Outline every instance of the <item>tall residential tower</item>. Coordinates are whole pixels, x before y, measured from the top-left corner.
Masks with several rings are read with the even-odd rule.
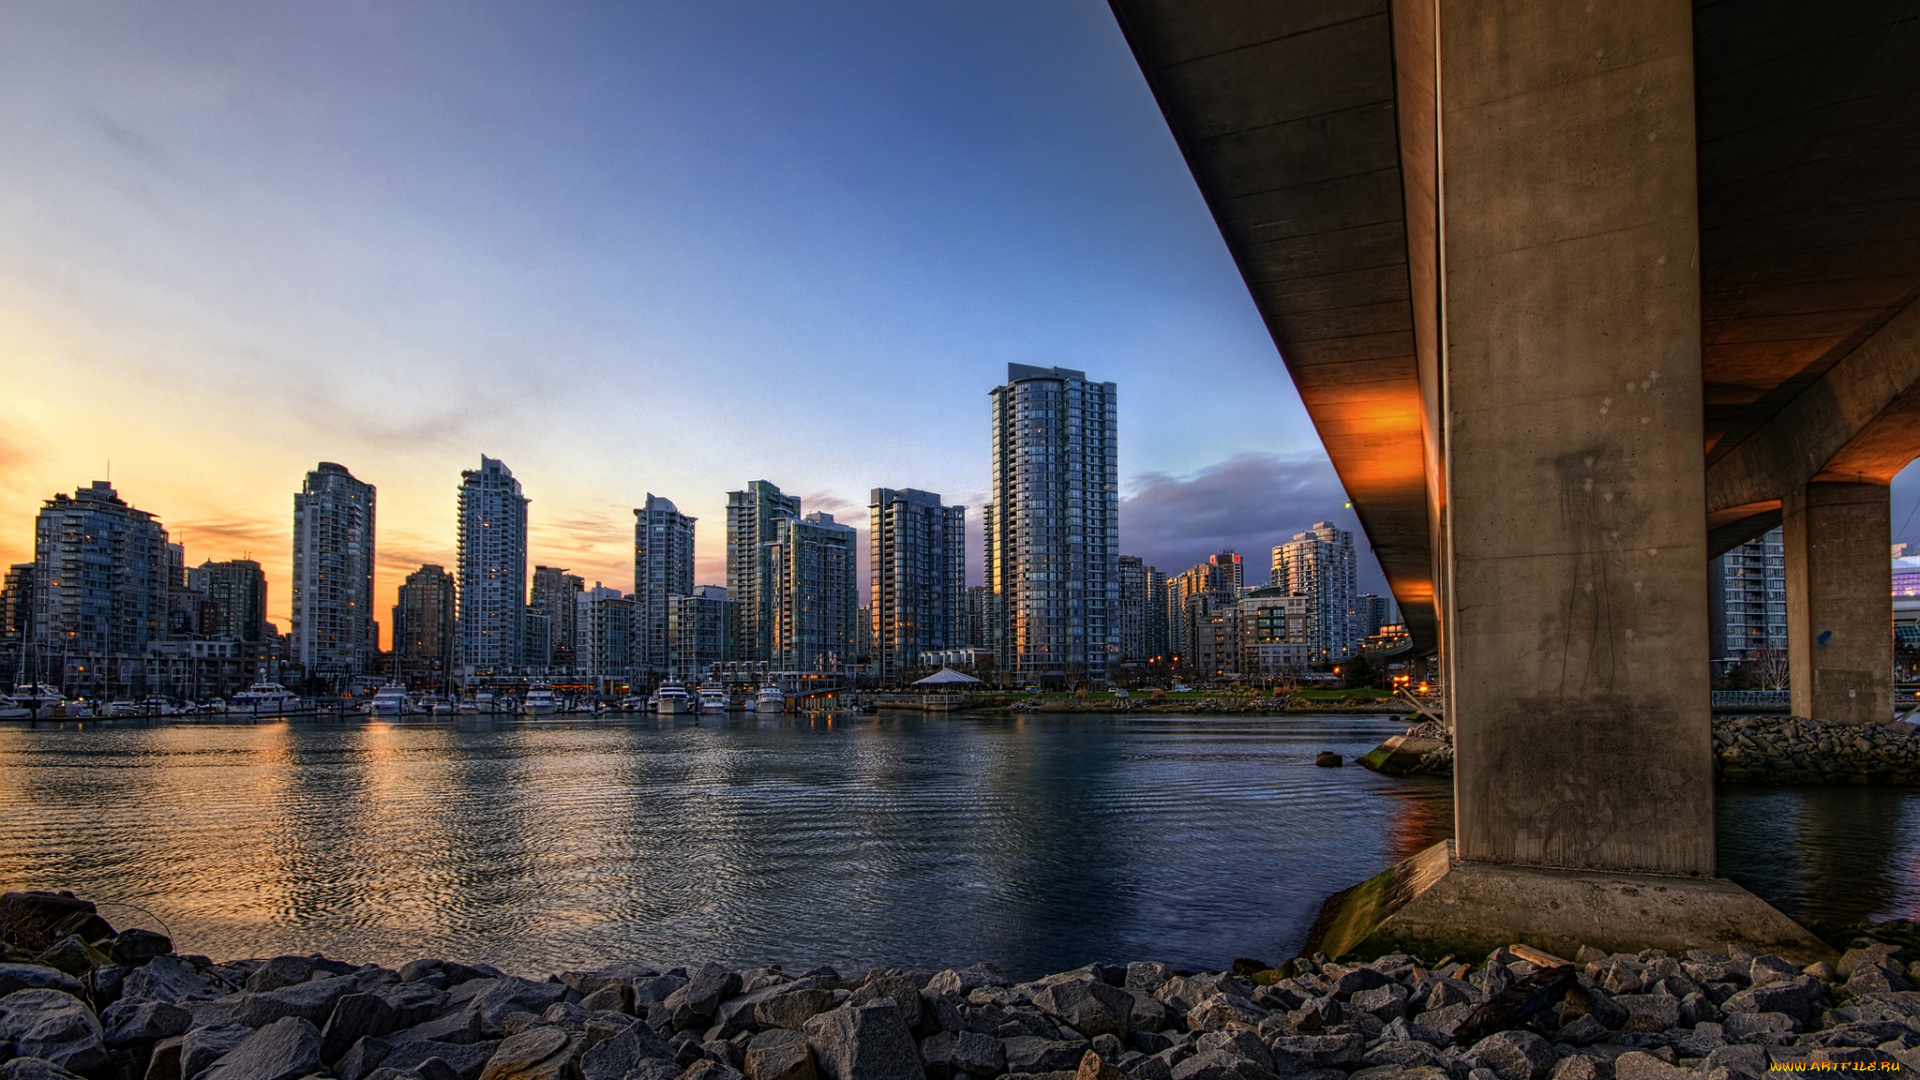
[[[664,675],[670,671],[674,640],[672,628],[677,600],[693,594],[695,518],[680,513],[673,502],[649,493],[644,507],[635,509],[635,588],[633,600],[633,616],[635,632],[634,658],[637,675],[644,677]]]
[[[762,584],[771,572],[765,561],[764,545],[773,540],[777,519],[800,516],[800,497],[782,494],[778,487],[764,480],[755,480],[740,491],[729,492],[726,527],[726,588],[736,622],[735,642],[739,660],[766,661],[771,659],[771,626],[774,616],[774,599]]]
[[[509,674],[524,665],[527,588],[527,499],[509,469],[500,461],[483,456],[480,469],[463,471],[459,499],[458,643],[457,664],[475,674]]]
[[[965,506],[942,506],[939,494],[910,489],[899,490],[878,488],[870,492],[870,622],[873,657],[881,683],[893,682],[919,662],[920,652],[952,649],[965,644]]]
[[[309,677],[349,676],[369,671],[377,648],[377,626],[372,615],[375,556],[375,487],[354,478],[344,466],[324,461],[308,473],[302,490],[295,495],[291,611],[291,658],[304,666]]]
[[[993,444],[990,501],[983,513],[986,538],[986,575],[992,601],[992,642],[1000,669],[1018,678],[1055,682],[1104,677],[1119,657],[1118,596],[1117,392],[1115,384],[1090,382],[1082,371],[1009,364],[1007,384],[991,391]]]
[[[1322,520],[1273,550],[1271,584],[1286,589],[1289,595],[1307,597],[1308,640],[1313,662],[1334,662],[1353,657],[1362,642],[1355,625],[1357,560],[1352,533]]]

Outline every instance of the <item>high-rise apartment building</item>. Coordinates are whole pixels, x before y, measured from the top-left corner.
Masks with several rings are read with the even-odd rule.
[[[870,609],[871,657],[882,684],[895,682],[918,663],[921,652],[956,648],[965,642],[965,506],[943,506],[939,494],[917,490],[876,488],[870,491]]]
[[[644,507],[635,509],[635,577],[634,606],[636,667],[643,676],[665,675],[672,665],[673,640],[672,623],[677,599],[693,594],[695,518],[680,513],[672,501],[648,493]]]
[[[1178,576],[1176,589],[1168,590],[1178,595],[1178,605],[1169,603],[1169,616],[1178,627],[1177,637],[1182,646],[1177,653],[1183,666],[1202,676],[1213,676],[1235,670],[1238,656],[1237,623],[1232,613],[1240,597],[1243,572],[1242,558],[1233,551],[1222,551]]]
[[[1117,572],[1119,584],[1119,597],[1116,613],[1121,659],[1128,662],[1144,662],[1157,655],[1151,651],[1149,641],[1149,582],[1152,569],[1138,556],[1120,555],[1117,559]]]
[[[800,516],[800,497],[786,495],[770,482],[759,480],[749,483],[742,491],[728,492],[726,567],[726,587],[737,622],[735,637],[739,660],[764,661],[771,660],[774,599],[762,584],[771,570],[766,563],[765,545],[773,539],[777,520]]]
[[[307,474],[302,490],[295,495],[291,602],[293,659],[304,666],[309,677],[337,678],[369,671],[378,648],[373,602],[375,559],[376,492],[374,486],[354,478],[344,466],[324,461]]]
[[[989,591],[987,585],[969,586],[965,592],[965,615],[966,631],[961,645],[973,648],[990,648],[988,612],[990,608]]]
[[[578,666],[581,674],[594,682],[596,690],[602,693],[613,693],[629,685],[633,672],[632,643],[634,620],[634,602],[630,596],[597,583],[575,597],[576,613],[575,639],[579,650]]]
[[[459,539],[457,664],[473,674],[509,674],[524,667],[527,587],[527,499],[510,471],[501,461],[483,456],[480,469],[463,471],[459,499]]]
[[[1355,598],[1353,611],[1354,633],[1363,642],[1368,638],[1380,633],[1381,627],[1389,622],[1391,603],[1387,598],[1371,594],[1358,594]]]
[[[167,532],[153,514],[136,509],[121,499],[109,483],[102,481],[46,501],[36,517],[32,592],[33,616],[32,639],[42,654],[36,667],[57,671],[64,664],[63,688],[91,694],[128,692],[144,681],[144,654],[150,642],[165,638],[170,575]]]
[[[7,641],[22,642],[31,634],[34,563],[11,565],[6,572],[4,590],[0,592],[0,633]]]
[[[767,571],[759,586],[772,602],[767,628],[770,662],[777,671],[830,671],[853,665],[858,603],[856,530],[836,522],[830,514],[816,512],[801,518],[784,515],[774,518],[771,538],[763,546],[762,561]]]
[[[1775,668],[1784,668],[1788,645],[1783,530],[1777,527],[1758,538],[1731,549],[1708,563],[1710,655],[1715,675],[1724,676],[1732,666],[1767,660]]]
[[[987,584],[993,597],[992,642],[999,668],[1019,679],[1062,681],[1104,677],[1119,655],[1118,625],[1113,613],[1119,598],[1118,572],[1117,395],[1115,384],[1090,382],[1082,371],[1009,364],[1007,384],[990,391],[993,442],[990,500],[984,511]]]
[[[1357,652],[1363,636],[1357,634],[1354,620],[1357,562],[1352,533],[1323,520],[1273,550],[1271,584],[1286,589],[1287,594],[1308,597],[1309,639],[1315,662],[1333,662],[1348,659]]]
[[[260,563],[249,558],[217,562],[207,561],[187,571],[185,584],[188,589],[203,596],[212,606],[212,636],[247,642],[265,641],[267,582]]]
[[[406,578],[397,593],[397,602],[392,611],[392,643],[402,669],[411,676],[445,678],[452,670],[457,618],[456,584],[453,575],[437,564],[424,564]]]
[[[1247,677],[1274,677],[1307,670],[1313,658],[1309,632],[1308,597],[1289,595],[1283,587],[1270,586],[1256,589],[1237,603],[1237,671]]]
[[[536,565],[533,571],[529,612],[545,617],[547,666],[560,671],[571,671],[576,663],[576,598],[584,590],[584,579],[561,568]]]
[[[673,677],[689,683],[705,678],[715,665],[725,663],[733,658],[732,636],[736,622],[726,590],[718,585],[693,586],[688,595],[670,597],[669,605],[669,633],[668,670]]]

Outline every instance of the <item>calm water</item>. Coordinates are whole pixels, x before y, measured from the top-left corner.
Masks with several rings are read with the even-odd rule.
[[[224,958],[310,951],[393,964],[425,954],[487,960],[533,974],[612,959],[937,967],[986,959],[1028,976],[1100,960],[1154,959],[1215,969],[1242,955],[1277,960],[1296,951],[1322,898],[1451,833],[1451,796],[1444,781],[1391,781],[1358,768],[1314,768],[1320,749],[1356,756],[1403,726],[1382,718],[935,718],[901,713],[826,726],[797,721],[495,721],[0,729],[0,884],[64,888],[149,909],[183,948]],[[1910,914],[1919,900],[1920,800],[1892,791],[1813,789],[1724,793],[1721,816],[1722,870],[1792,911],[1817,917]],[[122,926],[157,921],[121,907],[105,909]]]

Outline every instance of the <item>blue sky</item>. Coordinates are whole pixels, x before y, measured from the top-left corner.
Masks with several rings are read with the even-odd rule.
[[[187,542],[190,562],[250,554],[268,566],[271,615],[284,621],[292,494],[317,460],[337,461],[379,487],[382,613],[400,577],[423,561],[452,562],[457,474],[486,454],[506,460],[532,497],[532,558],[630,588],[632,508],[657,492],[699,518],[700,580],[721,581],[725,491],[763,477],[864,529],[868,488],[917,486],[978,507],[988,479],[986,394],[1012,362],[1073,366],[1121,387],[1122,546],[1176,572],[1224,544],[1264,566],[1266,548],[1319,518],[1355,523],[1251,302],[1104,2],[887,4],[125,3],[19,0],[0,15],[0,484],[0,559],[30,558],[32,513],[41,500],[104,475]]]

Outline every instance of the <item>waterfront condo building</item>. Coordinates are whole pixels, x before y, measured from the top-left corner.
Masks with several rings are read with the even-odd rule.
[[[1779,683],[1787,665],[1788,638],[1785,564],[1783,532],[1778,526],[1758,538],[1742,544],[1708,562],[1710,658],[1714,675],[1725,677],[1736,666],[1744,666],[1754,682],[1764,685]]]
[[[459,498],[458,634],[456,664],[471,674],[497,675],[512,674],[524,666],[527,595],[527,499],[509,469],[501,461],[483,456],[479,470],[463,470]]]
[[[584,589],[584,578],[570,573],[564,568],[535,565],[532,577],[529,613],[544,618],[546,665],[551,670],[564,673],[572,671],[576,663],[575,618],[575,599]],[[539,643],[534,640],[530,623],[528,646],[529,655],[539,652]]]
[[[1117,616],[1121,660],[1131,662],[1143,662],[1169,655],[1167,628],[1167,576],[1138,557],[1122,555],[1118,557],[1119,598]]]
[[[633,669],[631,646],[634,622],[634,602],[632,597],[597,583],[574,597],[576,611],[574,636],[579,650],[579,672],[592,681],[597,692],[604,693],[622,692],[629,686]]]
[[[677,601],[693,593],[695,518],[680,513],[672,501],[648,493],[644,507],[635,510],[635,588],[634,592],[635,658],[637,673],[644,678],[666,674],[672,666],[674,613]]]
[[[1308,598],[1309,639],[1315,663],[1329,663],[1348,659],[1356,653],[1365,636],[1357,634],[1355,612],[1357,560],[1352,533],[1323,520],[1273,550],[1271,585],[1285,588],[1289,594]]]
[[[993,443],[989,502],[983,511],[992,644],[998,667],[1016,679],[1055,682],[1103,679],[1119,655],[1118,625],[1113,613],[1118,601],[1117,391],[1114,383],[1093,383],[1080,371],[1009,364],[1007,384],[990,391]]]
[[[736,622],[735,641],[740,661],[770,661],[772,637],[770,628],[774,618],[774,598],[763,585],[769,574],[765,546],[773,538],[776,522],[784,517],[799,517],[800,497],[786,495],[770,482],[759,480],[749,483],[744,490],[728,493],[726,532],[726,587]]]
[[[856,530],[836,522],[830,514],[816,512],[801,518],[783,514],[774,519],[771,538],[763,545],[761,561],[766,571],[760,585],[772,602],[767,631],[771,669],[781,671],[836,671],[853,667],[858,603],[856,575]]]
[[[951,649],[965,643],[965,506],[943,506],[939,494],[917,490],[876,488],[870,491],[870,655],[882,684],[898,682],[908,669],[918,665],[921,652]]]
[[[373,617],[375,553],[375,487],[354,478],[344,466],[324,461],[307,474],[302,490],[295,495],[291,605],[292,659],[303,666],[308,676],[335,680],[369,671],[377,650],[377,625]]]
[[[396,604],[392,610],[392,643],[402,670],[407,676],[444,680],[452,670],[456,623],[456,588],[453,575],[437,564],[425,564],[408,576],[398,590]]]
[[[711,585],[693,586],[688,595],[670,597],[669,603],[668,649],[668,672],[675,678],[691,684],[705,678],[714,667],[725,663],[733,657],[732,637],[736,623],[725,587]]]
[[[208,561],[187,571],[185,587],[205,598],[212,610],[210,635],[245,642],[265,641],[267,582],[260,563],[247,558],[218,562]]]
[[[56,680],[65,692],[91,695],[132,693],[144,689],[144,655],[150,642],[165,638],[170,576],[167,533],[155,517],[122,501],[109,483],[103,481],[45,501],[36,519],[31,638],[38,652],[34,666],[41,673],[60,673]]]
[[[6,641],[18,643],[23,641],[31,634],[34,563],[13,564],[6,573],[4,590],[0,590],[0,632]]]
[[[1284,588],[1269,586],[1253,590],[1235,605],[1236,617],[1237,672],[1246,677],[1274,677],[1307,671],[1312,660],[1307,598],[1288,594]]]

